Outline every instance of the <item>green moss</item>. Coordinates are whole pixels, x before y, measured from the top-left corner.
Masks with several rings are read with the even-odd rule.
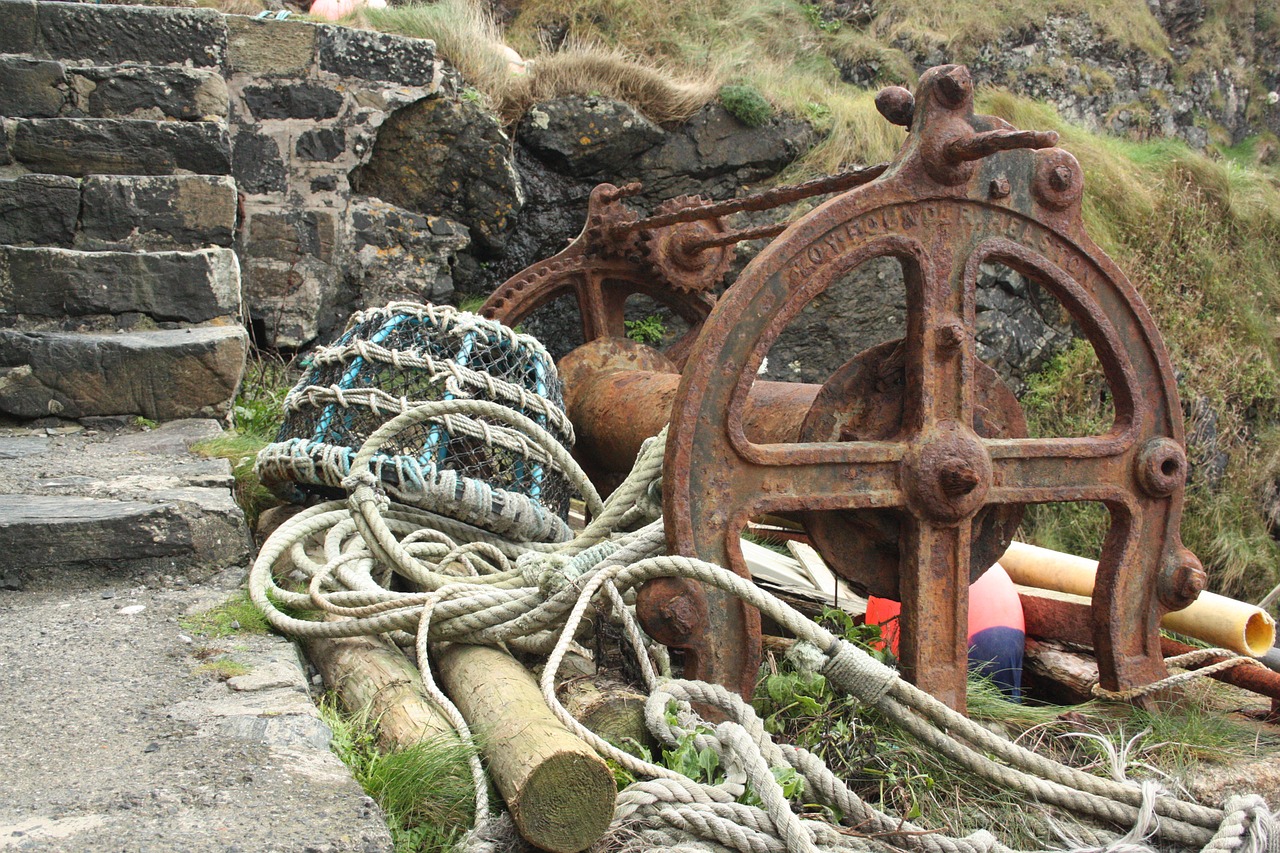
[[[227,637],[237,633],[266,634],[270,629],[267,620],[250,599],[246,591],[241,591],[223,603],[204,611],[180,617],[178,622],[183,629],[205,638],[213,639]]]
[[[221,681],[226,681],[232,678],[247,674],[252,671],[248,666],[228,658],[216,658],[197,665],[193,670],[193,674],[206,675]]]
[[[747,83],[734,83],[720,87],[719,99],[724,108],[739,121],[750,127],[760,126],[767,123],[774,115],[774,108],[755,86]]]

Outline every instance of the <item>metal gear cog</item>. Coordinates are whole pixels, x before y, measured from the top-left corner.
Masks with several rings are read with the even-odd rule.
[[[721,217],[710,217],[689,222],[680,222],[641,232],[639,244],[644,259],[659,279],[675,289],[686,293],[713,292],[726,275],[733,260],[734,251],[733,244],[707,246],[702,244],[730,232]],[[695,195],[681,195],[663,202],[655,211],[656,215],[668,214],[710,204],[706,199]]]

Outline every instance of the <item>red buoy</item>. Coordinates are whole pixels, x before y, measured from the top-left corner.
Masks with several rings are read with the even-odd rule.
[[[1019,701],[1021,694],[1021,679],[1025,640],[1025,626],[1022,608],[1015,586],[1003,568],[997,563],[971,584],[969,592],[968,619],[969,669],[989,676],[1011,700]],[[893,655],[898,653],[900,602],[870,596],[865,619],[867,624],[880,626],[883,640],[877,647],[883,649],[886,644]]]

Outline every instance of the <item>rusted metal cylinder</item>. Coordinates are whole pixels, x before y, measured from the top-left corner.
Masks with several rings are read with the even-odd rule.
[[[558,368],[565,385],[565,406],[576,433],[575,452],[598,471],[622,475],[631,469],[643,441],[659,432],[669,420],[681,377],[670,363],[652,349],[629,341],[604,337],[583,345],[561,359]],[[743,425],[748,438],[757,443],[797,442],[804,419],[821,389],[820,385],[756,381],[751,391]]]

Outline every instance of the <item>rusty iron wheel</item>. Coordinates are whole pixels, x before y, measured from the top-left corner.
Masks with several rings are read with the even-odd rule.
[[[896,579],[903,610],[902,664],[914,682],[957,709],[964,709],[967,654],[967,595],[975,522],[987,508],[1066,500],[1105,503],[1113,520],[1101,556],[1091,613],[1102,686],[1116,691],[1164,676],[1158,629],[1161,614],[1188,604],[1205,584],[1203,570],[1178,537],[1185,471],[1182,416],[1168,356],[1145,305],[1121,271],[1086,235],[1080,216],[1082,174],[1072,155],[1052,147],[1057,136],[1014,130],[1000,120],[974,114],[966,69],[947,65],[922,75],[907,144],[882,178],[833,200],[792,225],[751,263],[713,310],[689,357],[673,408],[664,476],[664,508],[670,550],[725,565],[746,575],[737,538],[750,517],[764,513],[893,511],[901,522]],[[772,344],[809,301],[859,265],[879,257],[893,257],[903,266],[908,306],[907,334],[902,348],[904,384],[900,424],[886,436],[867,434],[834,441],[816,425],[839,414],[839,405],[815,403],[809,442],[757,443],[743,421],[756,372]],[[983,263],[1000,263],[1038,282],[1067,309],[1097,354],[1114,401],[1115,422],[1105,434],[1075,438],[1028,438],[1016,432],[984,434],[980,409],[987,408],[974,346],[976,279]],[[658,630],[686,650],[686,676],[714,680],[746,692],[755,675],[759,650],[758,614],[734,600],[672,580],[643,589],[640,602],[652,613],[666,600],[681,599],[669,623],[706,625],[701,636],[683,636],[669,625]],[[858,578],[856,554],[843,571]]]

